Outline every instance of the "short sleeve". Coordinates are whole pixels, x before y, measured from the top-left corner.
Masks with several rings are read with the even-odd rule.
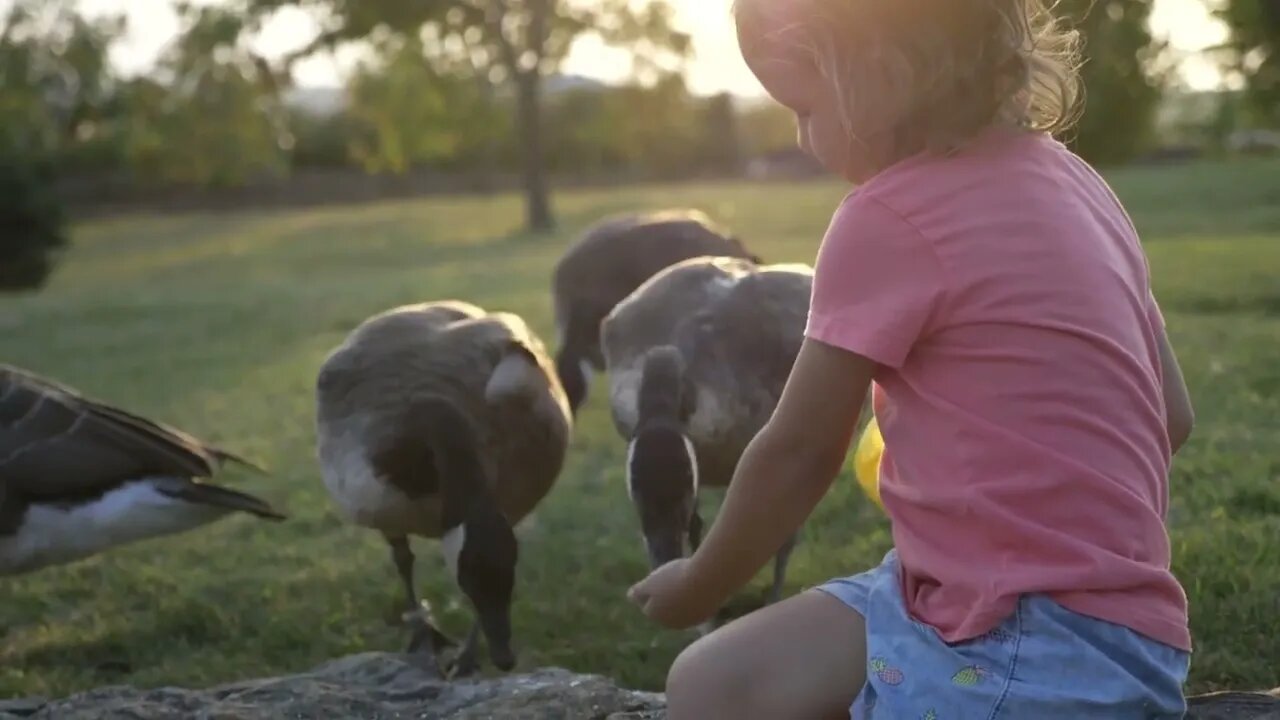
[[[861,355],[879,364],[893,368],[901,367],[915,343],[929,331],[945,291],[944,277],[937,255],[926,238],[879,200],[853,194],[838,209],[825,236],[816,260],[806,337]]]

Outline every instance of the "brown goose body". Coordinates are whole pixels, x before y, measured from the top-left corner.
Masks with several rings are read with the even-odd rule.
[[[773,413],[802,342],[812,282],[812,269],[800,264],[759,265],[733,257],[688,259],[661,272],[620,303],[603,323],[602,339],[610,381],[612,417],[619,435],[630,439],[639,421],[637,398],[648,352],[657,347],[674,346],[682,359],[689,414],[682,423],[696,450],[700,486],[727,487],[742,451]]]
[[[543,345],[517,316],[504,313],[490,314],[471,304],[446,301],[397,308],[365,320],[326,361],[318,378],[318,451],[326,486],[348,521],[388,533],[441,537],[440,481],[433,466],[421,461],[429,430],[413,426],[411,410],[415,399],[439,397],[473,420],[491,493],[512,525],[524,518],[550,491],[563,465],[570,432],[567,404]],[[512,372],[509,389],[494,388],[494,372],[514,353],[529,364]]]
[[[660,270],[687,259],[702,256],[738,257],[761,262],[741,241],[700,211],[692,209],[669,209],[661,211],[610,216],[590,227],[563,255],[553,271],[552,290],[555,318],[558,332],[556,365],[562,381],[569,391],[571,405],[575,410],[585,398],[590,368],[600,372],[606,366],[599,342],[599,325],[616,304]]]
[[[189,530],[237,511],[276,521],[284,517],[267,503],[249,494],[204,482],[229,461],[254,467],[243,459],[174,428],[90,398],[61,383],[13,366],[0,365],[0,574],[18,573],[78,560],[114,546]]]
[[[615,307],[603,323],[601,337],[609,376],[612,417],[617,431],[628,443],[626,476],[628,491],[639,515],[651,566],[658,567],[682,555],[686,544],[696,550],[704,526],[697,507],[702,488],[729,486],[740,457],[775,409],[802,343],[812,282],[812,269],[803,265],[759,265],[739,258],[705,257],[682,261],[656,274]],[[770,601],[779,600],[794,537],[777,553]]]
[[[365,320],[325,361],[317,382],[317,450],[324,482],[342,515],[351,522],[380,531],[387,540],[411,610],[419,608],[409,536],[437,537],[450,573],[475,610],[476,622],[452,668],[463,675],[477,669],[476,646],[482,629],[495,665],[504,670],[514,666],[510,617],[519,547],[513,529],[548,494],[557,479],[567,452],[572,422],[567,400],[542,343],[516,314],[487,312],[467,302],[443,301],[395,308]],[[424,616],[409,649],[436,655],[448,641]]]

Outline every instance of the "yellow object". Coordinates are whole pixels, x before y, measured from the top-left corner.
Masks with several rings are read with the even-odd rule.
[[[879,475],[880,463],[884,447],[883,439],[880,433],[877,422],[873,415],[865,428],[856,448],[853,461],[855,473],[858,481],[864,491],[873,502],[883,510],[883,504],[880,497],[879,486]]]

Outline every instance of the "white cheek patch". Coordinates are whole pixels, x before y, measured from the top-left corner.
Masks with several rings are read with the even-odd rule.
[[[635,502],[635,496],[633,486],[633,463],[636,444],[636,440],[633,438],[628,445],[626,458],[625,475],[627,491],[630,498]]]
[[[688,436],[682,434],[681,439],[685,447],[689,464],[693,494],[697,495],[699,488],[699,473],[695,448]],[[633,438],[628,444],[626,460],[626,484],[629,497],[635,502],[635,496],[633,484],[633,464],[637,441]]]
[[[688,457],[691,475],[693,493],[696,498],[699,488],[699,473],[695,449],[691,441],[688,436],[682,434],[681,438],[684,444]]]
[[[465,525],[461,524],[445,532],[441,539],[441,550],[450,573],[456,582],[458,578],[458,563],[460,555],[465,543]]]

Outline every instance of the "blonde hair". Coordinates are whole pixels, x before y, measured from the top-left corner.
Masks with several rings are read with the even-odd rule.
[[[774,27],[771,34],[787,33],[794,48],[805,52],[836,94],[841,120],[852,141],[875,151],[880,167],[925,150],[944,152],[953,150],[993,124],[1004,123],[1061,135],[1079,119],[1083,89],[1079,75],[1080,45],[1078,33],[1063,26],[1045,0],[756,0],[752,3],[791,4],[790,23]]]

